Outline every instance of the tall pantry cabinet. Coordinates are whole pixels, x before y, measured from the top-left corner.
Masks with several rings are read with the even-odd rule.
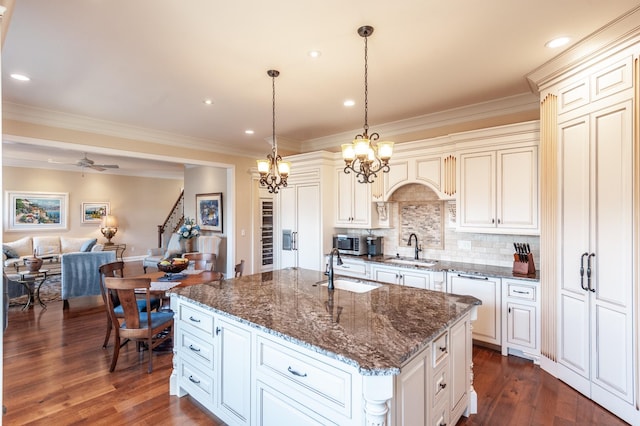
[[[555,354],[551,350],[553,345],[543,349],[543,354],[555,363],[542,364],[560,379],[631,424],[640,424],[639,402],[638,313],[639,224],[638,173],[640,166],[638,132],[638,99],[640,40],[640,8],[628,16],[628,25],[636,25],[635,34],[617,45],[574,64],[573,68],[558,68],[559,72],[547,75],[541,85],[541,133],[548,137],[540,145],[555,147],[548,156],[546,166],[556,164],[555,170],[546,170],[555,181],[548,184],[554,196],[547,200],[551,216],[542,229],[542,236],[551,242],[546,254],[556,258],[548,264],[556,267],[549,275],[542,276],[543,291],[555,292],[554,297],[546,297],[548,307],[554,305],[557,315],[554,328],[547,327],[548,335],[555,335]],[[606,32],[592,37],[605,37]]]
[[[324,270],[324,257],[331,249],[331,231],[333,224],[333,201],[334,173],[333,158],[330,153],[320,151],[312,153],[293,156],[287,158],[292,164],[287,187],[281,188],[275,198],[275,217],[276,229],[274,235],[274,244],[276,255],[275,263],[277,268],[296,267],[317,270]]]

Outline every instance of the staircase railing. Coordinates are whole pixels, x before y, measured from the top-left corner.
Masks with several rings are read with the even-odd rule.
[[[184,190],[180,194],[162,225],[158,225],[158,247],[161,248],[165,246],[164,242],[168,242],[172,234],[178,231],[179,227],[184,223]]]

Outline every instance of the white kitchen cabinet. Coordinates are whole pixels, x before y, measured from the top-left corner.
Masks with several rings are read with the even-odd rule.
[[[336,216],[335,227],[366,228],[371,228],[371,208],[372,208],[370,184],[364,184],[360,183],[353,172],[348,174],[344,173],[344,168],[338,168],[336,171]]]
[[[458,231],[504,233],[539,234],[538,213],[538,153],[537,146],[524,146],[522,147],[476,152],[463,152],[459,153],[460,169],[460,185],[458,213],[459,222]]]
[[[171,388],[180,396],[188,393],[207,409],[214,412],[227,423],[238,425],[250,425],[251,375],[246,366],[250,364],[251,348],[251,335],[249,331],[193,304],[183,302],[175,303],[172,298],[172,308],[176,313],[175,332],[175,341],[180,355],[174,362],[177,367],[171,377]]]
[[[325,267],[324,255],[330,251],[332,243],[334,212],[334,162],[332,153],[318,152],[287,157],[287,161],[291,162],[292,172],[288,180],[288,186],[280,189],[274,197],[274,269],[297,267],[321,271]]]
[[[281,189],[278,195],[280,211],[280,228],[282,232],[281,253],[280,264],[281,268],[290,267],[298,267],[316,270],[321,270],[321,261],[323,253],[321,252],[320,203],[320,183],[299,183]]]
[[[228,418],[234,418],[237,424],[249,424],[250,418],[250,403],[251,383],[250,370],[245,367],[250,364],[251,352],[251,333],[247,330],[219,317],[216,324],[216,334],[219,339],[218,369],[218,386],[219,391],[218,404],[221,411],[225,412]]]
[[[376,264],[371,264],[371,276],[373,280],[391,284],[403,285],[430,290],[442,290],[438,285],[442,287],[443,279],[443,272],[398,267]]]
[[[343,264],[338,266],[338,261],[337,256],[333,256],[333,264],[334,274],[347,276],[364,279],[369,278],[370,274],[369,271],[369,267],[368,263],[361,259],[357,259],[349,257],[341,256]],[[328,264],[330,256],[327,256],[325,263]]]
[[[607,65],[559,89],[560,93],[570,92],[578,81],[587,88],[584,94],[588,102],[577,108],[564,108],[558,119],[558,169],[559,219],[558,263],[560,267],[558,289],[559,320],[558,377],[595,401],[608,408],[615,407],[616,413],[632,424],[628,412],[633,412],[636,366],[633,361],[636,344],[634,334],[634,296],[634,281],[637,285],[637,247],[634,243],[634,191],[637,180],[634,168],[633,120],[639,115],[632,105],[632,56],[629,52],[615,61],[608,57]]]
[[[540,353],[540,315],[539,282],[535,281],[510,279],[502,279],[502,355],[512,354],[533,360],[535,363],[539,363]]]
[[[501,337],[502,320],[501,311],[501,279],[497,278],[479,275],[470,275],[458,273],[447,273],[447,292],[462,295],[471,295],[481,300],[483,304],[478,307],[478,317],[473,326],[473,339],[479,341],[495,345],[500,346],[502,342]]]

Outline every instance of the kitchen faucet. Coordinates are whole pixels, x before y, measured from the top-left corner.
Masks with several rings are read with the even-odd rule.
[[[418,239],[416,234],[415,233],[411,233],[409,237],[408,244],[408,246],[412,246],[411,241],[413,236],[415,240],[415,250],[414,259],[417,260],[419,259],[419,252],[423,250],[418,246]]]
[[[333,265],[333,256],[335,252],[337,255],[337,265],[342,265],[343,263],[342,259],[341,259],[339,250],[337,248],[333,248],[329,255],[329,260],[325,274],[328,276],[328,282],[327,280],[329,290],[334,290],[334,285],[333,280],[334,276]]]

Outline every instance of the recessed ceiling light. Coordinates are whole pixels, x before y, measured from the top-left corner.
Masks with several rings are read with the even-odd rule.
[[[546,43],[545,46],[549,48],[555,48],[560,47],[565,45],[570,41],[569,37],[568,37],[562,36],[564,37],[559,37],[552,40]]]
[[[355,105],[355,101],[353,100],[345,100],[343,103],[344,106],[347,107],[351,107]]]
[[[248,130],[245,130],[245,134],[249,135],[253,135],[254,133],[254,131],[250,129],[246,129]]]
[[[203,103],[207,105],[212,105],[213,103],[214,102],[210,99],[207,99],[203,100]]]
[[[11,77],[12,78],[19,81],[30,81],[30,78],[27,76],[22,74],[14,73],[10,75]]]
[[[316,50],[313,50],[309,52],[309,56],[313,58],[319,58],[317,57],[321,56],[321,52]]]

